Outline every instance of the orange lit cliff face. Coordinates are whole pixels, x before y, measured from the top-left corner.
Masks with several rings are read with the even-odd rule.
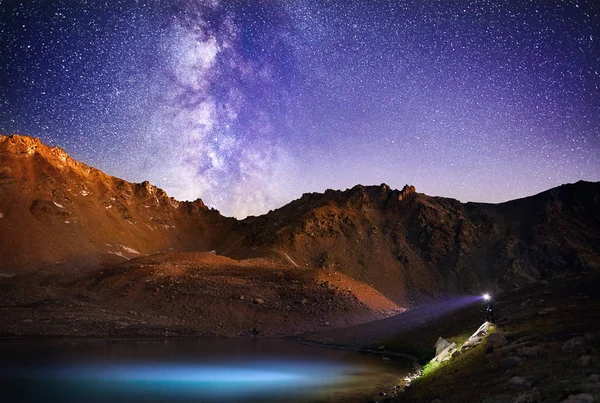
[[[209,250],[212,240],[205,229],[222,218],[218,212],[209,210],[201,201],[181,203],[169,197],[161,190],[147,183],[134,184],[107,175],[96,169],[74,160],[59,147],[51,148],[34,139],[24,136],[0,136],[0,235],[2,242],[0,249],[0,266],[5,269],[25,269],[59,264],[89,267],[104,263],[115,263],[143,254],[148,254],[170,249],[185,250]]]
[[[400,192],[386,186],[356,186],[349,190],[307,194],[285,206],[261,216],[238,220],[221,216],[218,211],[209,209],[200,201],[178,202],[148,183],[134,184],[108,175],[72,159],[62,149],[46,147],[36,139],[16,135],[0,137],[0,233],[3,241],[0,247],[0,265],[4,272],[55,267],[90,268],[119,263],[138,256],[171,251],[209,251],[238,260],[253,258],[268,259],[273,265],[338,272],[372,287],[402,306],[410,306],[448,292],[470,292],[483,286],[508,289],[566,271],[599,270],[599,184],[582,182],[553,189],[538,195],[501,204],[461,203],[452,199],[426,196],[407,185]]]

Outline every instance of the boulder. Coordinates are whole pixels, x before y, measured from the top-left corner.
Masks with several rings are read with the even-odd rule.
[[[484,336],[489,333],[489,324],[490,323],[486,322],[481,325],[475,333],[471,335],[463,345],[461,350],[464,350],[472,348],[478,345],[482,342]]]
[[[567,399],[564,400],[560,403],[590,403],[594,402],[594,398],[592,395],[585,393],[581,393],[579,394],[573,395],[569,395]]]
[[[504,368],[511,368],[517,366],[521,362],[521,358],[514,356],[508,356],[502,360],[501,365]]]
[[[564,343],[563,342],[562,350],[565,351],[580,351],[584,349],[587,344],[587,339],[583,336],[578,336],[570,339]]]
[[[435,356],[439,355],[444,349],[451,344],[450,342],[445,339],[441,337],[439,337],[436,342],[434,346],[434,347],[436,351]]]
[[[541,394],[539,390],[535,388],[531,390],[520,394],[513,402],[516,403],[534,403],[541,402]]]
[[[523,347],[518,349],[516,354],[522,357],[533,357],[538,356],[541,352],[541,347],[539,346],[533,346],[529,347]]]
[[[592,358],[591,356],[582,356],[576,361],[578,365],[583,366],[589,366],[591,362]]]
[[[451,343],[435,357],[431,360],[437,362],[442,362],[447,360],[451,358],[452,354],[456,351],[456,343]]]
[[[486,347],[489,348],[495,349],[496,348],[502,347],[508,344],[508,342],[504,335],[501,333],[493,333],[488,336],[486,343]]]
[[[526,382],[527,381],[523,378],[518,376],[513,376],[515,377],[510,378],[508,382],[511,385],[517,386],[521,386],[525,384]]]

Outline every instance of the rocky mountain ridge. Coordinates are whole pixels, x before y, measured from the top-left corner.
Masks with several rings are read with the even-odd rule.
[[[207,208],[202,201],[180,202],[170,197],[162,190],[146,182],[135,184],[107,175],[96,169],[74,160],[58,147],[51,148],[28,136],[0,136],[0,213],[2,217],[0,224],[0,235],[3,240],[0,250],[0,271],[38,269],[54,265],[82,268],[115,263],[143,254],[148,254],[171,249],[209,251],[219,231],[216,227],[207,232],[207,228],[227,222],[218,211]]]
[[[563,272],[600,270],[600,184],[585,182],[561,186],[534,196],[499,204],[465,203],[452,199],[419,194],[412,185],[396,191],[387,186],[357,186],[347,190],[305,194],[299,199],[259,217],[249,217],[240,221],[222,216],[218,211],[206,207],[202,201],[178,202],[147,182],[134,184],[110,176],[72,159],[62,149],[47,147],[38,140],[23,136],[0,136],[0,235],[4,241],[0,250],[0,272],[69,266],[77,269],[115,264],[137,256],[169,251],[211,252],[235,259],[266,258],[281,266],[322,270],[341,273],[371,286],[402,307],[411,307],[449,293],[475,293],[483,289],[496,290],[515,288]]]

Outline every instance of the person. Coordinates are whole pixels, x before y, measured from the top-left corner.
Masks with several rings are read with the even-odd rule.
[[[488,303],[486,311],[486,321],[493,323],[495,322],[494,313],[494,299],[490,297],[488,299]]]

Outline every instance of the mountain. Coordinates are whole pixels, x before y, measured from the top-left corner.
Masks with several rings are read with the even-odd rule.
[[[135,184],[107,175],[96,169],[74,160],[58,147],[51,148],[32,138],[18,135],[0,136],[0,236],[2,240],[0,247],[0,270],[27,270],[56,265],[81,268],[96,267],[103,264],[117,263],[133,257],[167,250],[196,251],[212,250],[221,231],[231,220],[224,219],[218,211],[207,208],[201,200],[190,202],[179,202],[167,196],[165,192],[146,182]]]
[[[356,186],[349,190],[311,193],[265,215],[238,220],[222,216],[217,210],[207,208],[202,201],[178,202],[147,182],[137,184],[114,178],[69,157],[63,150],[46,146],[37,139],[16,135],[0,137],[0,296],[5,302],[0,334],[72,334],[75,327],[81,335],[185,334],[189,332],[239,334],[289,334],[331,326],[344,326],[379,319],[451,294],[477,294],[485,290],[501,292],[567,273],[600,271],[600,183],[580,182],[555,188],[530,197],[499,204],[469,203],[417,193],[412,185],[396,191],[386,186]]]
[[[242,256],[242,251],[274,249],[284,251],[301,265],[336,270],[369,284],[393,300],[409,306],[450,293],[472,293],[484,290],[497,291],[512,289],[565,272],[596,271],[600,270],[600,183],[581,182],[565,185],[530,197],[499,204],[461,203],[457,200],[420,194],[411,186],[405,186],[402,191],[393,190],[384,184],[377,186],[358,186],[345,191],[328,190],[323,194],[305,194],[298,200],[260,217],[251,217],[235,224],[232,229],[245,235],[238,244],[229,246],[230,254]]]

